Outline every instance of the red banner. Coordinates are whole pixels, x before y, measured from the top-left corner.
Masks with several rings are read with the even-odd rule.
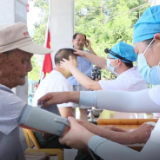
[[[50,53],[45,55],[43,64],[42,71],[44,74],[44,78],[48,72],[49,73],[53,70],[52,61],[51,54]],[[46,39],[46,46],[47,48],[51,48],[51,47],[50,43],[51,45],[50,32],[48,27],[47,31],[48,31]]]

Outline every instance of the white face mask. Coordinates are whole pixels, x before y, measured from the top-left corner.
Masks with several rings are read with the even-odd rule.
[[[141,75],[143,77],[145,81],[153,85],[159,85],[160,83],[160,61],[158,65],[151,68],[150,67],[147,62],[145,56],[144,56],[146,52],[150,46],[154,41],[154,38],[147,47],[144,52],[145,53],[141,53],[138,57],[138,68]]]
[[[110,65],[111,61],[108,57],[107,62],[107,68],[111,71],[113,71],[111,72],[117,75],[116,71],[115,73],[115,68],[119,66],[117,65],[114,67],[113,67]]]

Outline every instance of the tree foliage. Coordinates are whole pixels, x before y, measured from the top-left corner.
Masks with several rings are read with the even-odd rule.
[[[145,4],[145,0],[106,0],[107,1],[101,0],[84,0],[78,1],[80,0],[75,0],[75,31],[77,32],[81,32],[86,34],[88,39],[90,39],[94,50],[99,56],[106,58],[107,55],[103,52],[105,48],[110,48],[118,42],[123,41],[132,45],[133,27],[140,15],[145,9],[149,5]],[[112,75],[112,74],[105,70],[103,70],[102,73],[102,77],[108,78],[110,79]]]
[[[39,14],[39,15],[41,18],[42,19],[38,22],[34,24],[35,26],[34,41],[39,44],[42,45],[44,45],[46,32],[47,24],[49,13],[49,4],[48,0],[35,0],[35,7],[37,7],[42,11]]]
[[[48,0],[35,0],[35,7],[37,7],[42,11],[39,14],[39,15],[41,18],[41,20],[33,25],[35,26],[35,31],[33,39],[36,43],[42,45],[42,46],[44,45],[46,32],[47,24],[49,13],[49,9]],[[32,59],[32,68],[33,68],[31,72],[29,72],[28,77],[29,80],[38,81],[40,77],[40,72],[42,59],[38,57],[38,58],[34,56]]]
[[[40,72],[41,65],[37,58],[34,56],[33,56],[31,60],[32,64],[32,70],[33,71],[29,72],[28,77],[29,80],[38,81],[39,80]]]
[[[132,45],[133,27],[135,23],[139,17],[149,5],[145,0],[75,0],[75,32],[80,32],[86,34],[88,39],[90,39],[93,48],[96,53],[100,56],[106,58],[107,55],[103,52],[105,48],[110,48],[119,41],[123,41]],[[35,6],[40,8],[41,12],[40,16],[42,17],[40,22],[35,25],[36,31],[35,29],[34,39],[37,43],[42,44],[44,43],[47,21],[49,13],[48,0],[35,0]],[[102,72],[102,77],[107,78],[111,78],[112,74],[104,69]]]

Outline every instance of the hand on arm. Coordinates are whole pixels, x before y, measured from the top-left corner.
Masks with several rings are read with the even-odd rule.
[[[61,140],[59,140],[61,144],[65,144],[73,148],[80,149],[84,149],[88,147],[88,142],[91,137],[95,135],[94,134],[90,132],[82,126],[79,124],[77,122],[73,117],[69,117],[68,119],[70,123],[70,128],[68,132],[63,135],[65,136],[61,136],[63,137],[59,139]]]
[[[69,60],[63,59],[64,60],[60,62],[60,66],[65,69],[70,71],[75,78],[81,85],[90,90],[102,90],[102,89],[98,82],[91,79],[81,72],[76,68],[74,63],[75,63],[72,57],[71,56]]]
[[[38,100],[38,105],[39,105],[43,102],[44,102],[43,107],[49,106],[53,104],[58,104],[70,102],[73,102],[78,104],[79,102],[80,92],[52,92],[50,93],[49,93],[45,95]]]
[[[110,130],[118,132],[126,132],[128,131],[114,126],[113,125],[107,126],[102,126],[96,125],[92,123],[85,121],[81,120],[77,120],[78,123],[86,128],[86,129],[95,134],[101,136],[101,128],[102,130],[105,129]]]
[[[152,129],[153,131],[153,126],[146,124],[144,124],[137,129],[131,132],[127,132],[126,130],[119,128],[118,128],[114,126],[101,126],[95,125],[91,123],[85,121],[79,120],[77,120],[78,123],[84,127],[89,131],[95,134],[113,141],[122,144],[131,144],[140,143],[144,143],[149,139]]]
[[[93,124],[85,121],[79,120],[77,120],[79,124],[86,128],[89,131],[101,137],[106,138],[109,140],[111,140],[118,143],[125,144],[125,143],[127,144],[131,144],[127,142],[126,141],[126,135],[122,134],[124,133],[121,134],[121,132],[113,131],[112,129],[114,128],[112,127],[113,128],[109,127],[104,126],[106,127],[104,127],[96,125]],[[115,126],[114,130],[116,128]],[[117,129],[118,131],[118,128]]]
[[[148,140],[150,136],[152,131],[154,128],[153,126],[145,123],[143,124],[137,129],[132,131],[133,132],[127,132],[130,133],[133,145],[135,143],[146,143]]]
[[[67,133],[60,139],[60,143],[68,145],[74,148],[80,149],[84,149],[87,147],[89,139],[96,134],[87,129],[88,122],[86,122],[86,124],[81,121],[75,122],[77,121],[73,118],[69,118],[69,121],[71,125],[71,127]],[[104,136],[98,135],[100,136],[108,139],[115,142],[123,144],[128,144],[143,143],[147,141],[153,128],[154,127],[144,124],[138,129],[132,132],[117,132],[104,128],[106,129],[101,130],[101,133],[106,132],[102,135],[106,134],[106,136]],[[92,128],[94,124],[91,124],[90,130]],[[96,124],[95,127],[96,129]],[[81,124],[78,124],[79,123]],[[84,134],[81,134],[82,133]]]
[[[86,59],[95,65],[100,68],[106,69],[106,60],[105,59],[94,54],[91,54],[84,51],[78,50],[75,49],[76,52],[74,52],[75,55],[86,58]]]
[[[99,129],[101,130],[101,135],[98,136],[100,136],[111,140],[118,143],[123,144],[129,144],[142,143],[146,143],[146,142],[149,138],[152,131],[154,127],[150,125],[146,124],[141,125],[138,129],[134,130],[131,132],[123,132],[111,131],[110,129],[110,132],[107,128],[103,128]]]

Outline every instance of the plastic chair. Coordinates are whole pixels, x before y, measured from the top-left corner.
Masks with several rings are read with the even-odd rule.
[[[34,152],[43,152],[49,154],[51,156],[57,156],[58,160],[63,160],[63,149],[56,149],[52,148],[54,149],[48,148],[49,149],[45,148],[41,148],[32,130],[27,129],[23,129],[24,134],[28,147],[29,148],[25,151]],[[35,147],[37,148],[34,148]]]

